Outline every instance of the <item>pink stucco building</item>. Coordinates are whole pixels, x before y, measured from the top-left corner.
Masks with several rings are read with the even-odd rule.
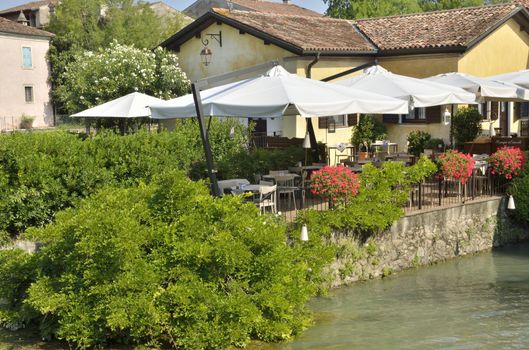
[[[53,121],[53,110],[50,95],[50,86],[49,82],[50,70],[47,55],[51,38],[53,34],[33,27],[11,21],[0,17],[0,130],[18,128],[23,115],[34,118],[33,127],[42,127],[51,125]]]

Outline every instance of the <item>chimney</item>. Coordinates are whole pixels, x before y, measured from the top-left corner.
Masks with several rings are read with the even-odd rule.
[[[29,22],[25,16],[23,12],[24,11],[20,11],[20,13],[18,17],[17,22],[24,25],[29,25]]]
[[[289,4],[292,2],[289,0],[283,0],[283,4]]]

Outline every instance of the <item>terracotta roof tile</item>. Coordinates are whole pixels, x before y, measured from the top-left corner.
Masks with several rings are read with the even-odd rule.
[[[21,24],[15,22],[4,18],[0,17],[0,32],[26,35],[35,36],[48,37],[52,37],[53,34],[36,28]]]
[[[406,15],[374,18],[370,19],[358,20],[357,25],[364,33],[381,51],[386,50],[460,47],[465,47],[481,35],[491,29],[518,8],[516,4],[512,4],[484,6]]]
[[[272,13],[286,15],[309,16],[314,16],[321,17],[322,14],[293,4],[275,3],[275,2],[259,0],[232,0],[233,3],[251,10],[259,12],[268,13]]]
[[[375,53],[376,49],[355,27],[352,21],[325,17],[282,15],[266,13],[242,11],[230,11],[223,9],[213,9],[212,11],[220,15],[258,30],[282,41],[300,48],[304,51],[371,52]]]
[[[43,0],[39,1],[35,1],[27,3],[0,11],[0,14],[4,14],[22,11],[29,10],[35,10],[42,6],[57,2],[59,0]]]

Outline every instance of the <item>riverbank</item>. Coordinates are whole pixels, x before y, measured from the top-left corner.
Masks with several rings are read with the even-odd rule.
[[[337,256],[329,271],[329,282],[332,287],[337,287],[357,281],[383,277],[410,268],[437,263],[457,257],[489,250],[493,248],[529,239],[529,228],[522,228],[514,224],[507,213],[506,197],[495,198],[416,213],[402,218],[395,223],[385,232],[374,236],[363,242],[357,237],[335,233],[331,241],[338,246]]]

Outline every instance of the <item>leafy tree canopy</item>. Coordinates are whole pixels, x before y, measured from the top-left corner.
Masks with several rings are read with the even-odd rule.
[[[131,0],[62,0],[56,8],[50,19],[50,24],[46,29],[56,35],[52,41],[49,56],[52,71],[51,78],[53,90],[52,95],[55,102],[59,102],[59,109],[64,112],[72,110],[65,108],[63,98],[59,96],[66,68],[83,50],[93,51],[110,45],[115,41],[121,44],[130,45],[140,48],[152,49],[165,39],[179,30],[185,23],[184,16],[168,14],[162,17],[157,16],[146,2]]]
[[[162,49],[158,48],[153,51],[131,47],[113,42],[108,48],[95,51],[87,51],[74,55],[73,61],[67,65],[56,91],[56,97],[65,107],[69,113],[74,113],[125,95],[129,93],[137,91],[165,99],[173,98],[188,91],[189,87],[189,82],[184,72],[179,68],[177,56]]]
[[[428,11],[449,9],[472,6],[478,6],[486,4],[492,4],[508,2],[507,0],[380,0],[376,1],[362,0],[322,0],[328,5],[327,14],[332,17],[341,18],[348,18],[353,19],[413,13]]]

